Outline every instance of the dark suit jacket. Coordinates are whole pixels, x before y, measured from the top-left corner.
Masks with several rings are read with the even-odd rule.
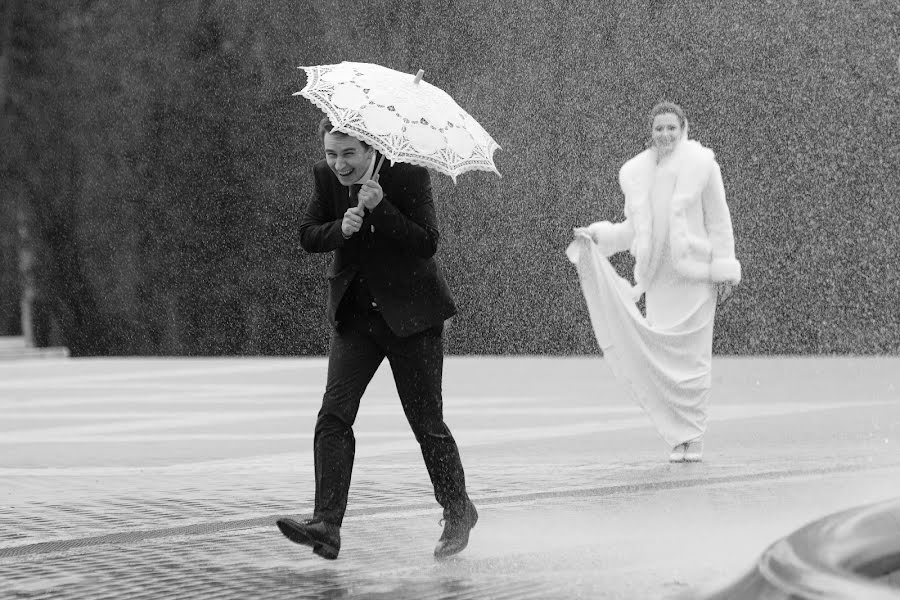
[[[404,163],[397,163],[391,167],[387,160],[381,167],[379,182],[384,192],[384,198],[373,211],[366,211],[361,230],[348,239],[344,239],[341,230],[343,216],[350,204],[348,188],[341,185],[324,159],[314,165],[315,190],[299,228],[301,246],[308,252],[336,252],[329,272],[328,317],[333,326],[338,327],[338,308],[351,282],[358,274],[364,277],[373,298],[380,308],[383,318],[394,333],[403,337],[434,327],[456,313],[454,301],[435,258],[439,237],[429,173],[425,168]]]

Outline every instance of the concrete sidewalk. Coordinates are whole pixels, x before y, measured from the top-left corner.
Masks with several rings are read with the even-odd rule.
[[[831,512],[900,495],[900,358],[715,359],[714,396],[705,462],[695,465],[666,463],[668,451],[642,414],[621,392],[600,358],[474,358],[450,357],[445,368],[445,413],[462,452],[470,492],[482,515],[466,552],[441,564],[431,557],[441,518],[418,449],[403,417],[387,366],[378,373],[364,400],[357,423],[357,458],[340,559],[326,562],[284,539],[273,525],[279,515],[307,515],[312,505],[312,431],[325,377],[325,359],[130,359],[21,361],[0,366],[0,596],[31,598],[660,598],[680,596],[739,576],[768,544],[806,523]]]

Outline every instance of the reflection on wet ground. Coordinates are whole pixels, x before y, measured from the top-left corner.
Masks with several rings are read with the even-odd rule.
[[[716,363],[718,402],[713,408],[705,462],[692,466],[665,463],[667,452],[639,411],[618,391],[598,359],[449,359],[446,369],[445,412],[461,448],[470,489],[481,515],[467,551],[452,560],[437,564],[430,554],[442,528],[428,479],[387,373],[380,371],[364,401],[357,427],[358,455],[340,559],[326,562],[281,537],[273,523],[279,515],[308,513],[312,498],[311,434],[326,364],[321,360],[223,360],[47,361],[0,367],[0,408],[4,415],[0,451],[0,594],[11,597],[248,598],[675,598],[739,576],[774,540],[827,513],[896,496],[900,470],[900,401],[900,360],[719,359]]]

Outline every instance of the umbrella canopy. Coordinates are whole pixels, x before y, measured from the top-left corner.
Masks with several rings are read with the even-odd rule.
[[[500,147],[480,124],[465,111],[443,90],[422,80],[423,70],[414,76],[371,63],[343,62],[338,64],[303,67],[307,75],[306,87],[293,95],[300,95],[310,100],[328,116],[334,128],[365,141],[393,162],[406,162],[432,168],[453,178],[454,182],[459,174],[472,170],[484,170],[500,174],[493,161],[493,152]]]

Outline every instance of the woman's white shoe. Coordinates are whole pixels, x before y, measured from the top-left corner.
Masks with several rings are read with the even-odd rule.
[[[685,444],[684,461],[687,462],[698,462],[702,461],[703,446],[703,442],[702,438],[698,438]]]
[[[669,459],[670,462],[683,462],[685,459],[686,444],[679,444],[673,448],[670,454]]]

